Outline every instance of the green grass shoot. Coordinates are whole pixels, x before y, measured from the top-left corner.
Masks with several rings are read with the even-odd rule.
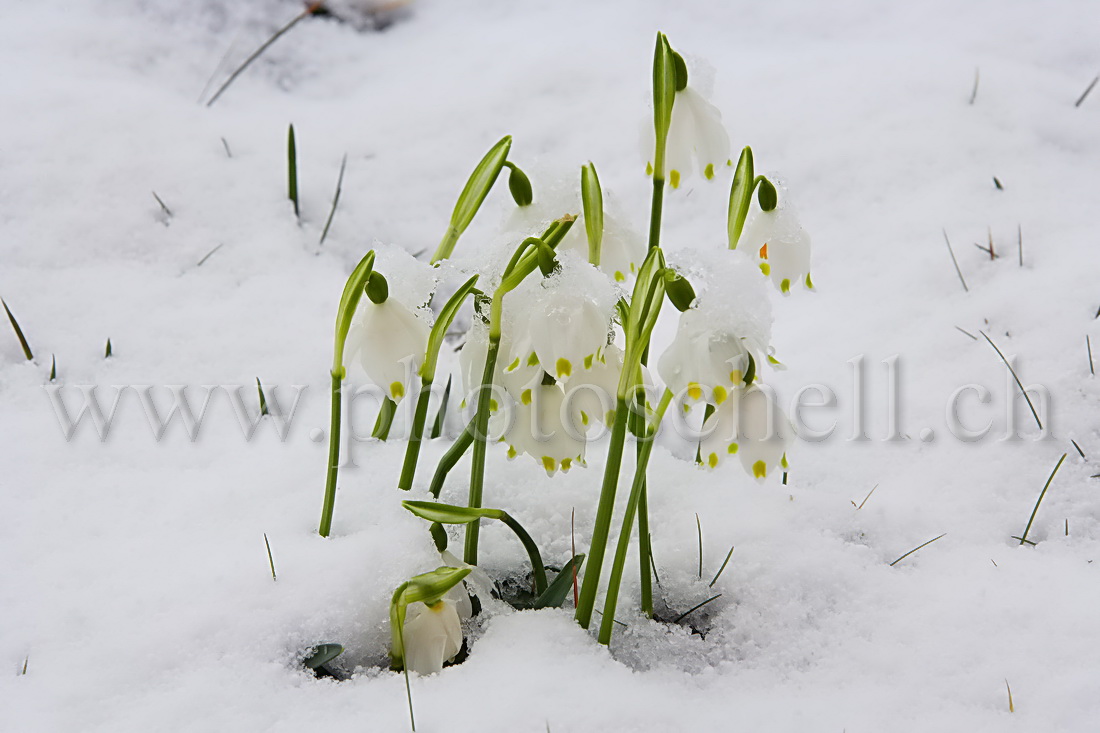
[[[1079,108],[1086,98],[1100,80],[1100,76],[1096,76],[1090,83],[1084,91],[1076,101],[1074,106]]]
[[[1086,343],[1090,374],[1095,376],[1094,362],[1091,349],[1091,342],[1090,337],[1086,334]]]
[[[111,358],[113,355],[113,351],[112,344],[110,338],[108,338],[106,343],[105,352],[105,358]]]
[[[1011,688],[1007,679],[1005,679],[1006,686],[1008,698],[1008,708],[1010,713],[1014,713],[1014,703]]]
[[[228,158],[232,159],[232,153],[229,145],[225,137],[220,137],[224,149]]]
[[[51,354],[51,369],[49,379],[51,382],[55,381],[57,376],[56,365],[56,356]]]
[[[293,124],[290,124],[288,129],[287,152],[288,178],[288,197],[293,203],[295,216],[300,219],[299,195],[298,186],[296,144],[294,128]]]
[[[0,303],[3,307],[13,328],[26,358],[29,361],[33,360],[33,354],[21,328],[14,316],[3,299],[0,299]]]
[[[718,571],[709,584],[708,587],[713,587],[724,571],[731,557],[735,547],[731,545],[731,547]]]
[[[327,236],[337,208],[342,189],[342,183],[345,172],[347,160],[347,154],[345,153],[342,159],[335,191],[330,211],[320,237],[319,244],[322,246]]]
[[[945,229],[943,231],[944,238],[953,263],[961,283],[965,292],[970,292],[956,258],[947,234]]]
[[[1027,538],[1042,501],[1055,476],[1068,454],[1064,453],[1058,461],[1048,478],[1037,500],[1023,533],[1020,537],[1011,537],[1014,539],[1019,539],[1021,545],[1025,544],[1035,545],[1035,543],[1028,540]]]
[[[271,548],[266,532],[263,534],[269,562],[269,565],[273,581],[277,581],[276,573]]]
[[[682,621],[689,615],[722,596],[723,594],[719,593],[703,601],[682,614],[675,619],[674,623],[678,624]]]
[[[698,578],[702,580],[703,562],[703,543],[701,526],[701,522],[698,512],[695,515],[697,526],[698,550]]]
[[[29,655],[27,655],[22,666],[21,675],[25,675],[27,674],[29,659]]]
[[[224,243],[220,243],[197,262],[196,267],[200,267],[215,253],[224,246]]]
[[[173,212],[170,209],[155,191],[151,191],[152,195],[168,219],[173,216]]]
[[[857,511],[861,509],[867,502],[871,497],[877,488],[878,488],[879,484],[876,484],[870,491],[866,496],[860,503],[859,505],[856,505],[854,501],[850,502],[855,506]]]
[[[256,378],[256,382],[258,391],[261,417],[262,416],[270,414],[264,392],[259,378]]]
[[[896,565],[904,559],[945,536],[946,532],[932,539],[927,541],[907,552],[889,564],[890,568]]]

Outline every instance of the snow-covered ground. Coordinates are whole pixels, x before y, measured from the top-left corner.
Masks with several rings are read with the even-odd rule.
[[[814,242],[815,293],[776,299],[774,342],[789,370],[767,376],[787,401],[805,384],[830,385],[839,404],[806,420],[816,426],[840,420],[833,439],[794,446],[789,484],[751,482],[736,466],[706,474],[659,448],[651,466],[651,514],[662,597],[682,611],[699,600],[732,543],[706,639],[638,617],[634,578],[628,579],[610,652],[574,624],[571,610],[512,612],[492,607],[465,663],[412,683],[420,731],[669,731],[1094,730],[1100,711],[1100,565],[1100,429],[1085,335],[1100,343],[1097,307],[1100,91],[1073,105],[1100,67],[1100,6],[1090,2],[759,3],[420,1],[382,34],[312,18],[288,33],[210,109],[195,101],[229,48],[217,79],[302,6],[289,1],[43,1],[0,8],[0,289],[36,354],[28,364],[6,320],[0,321],[0,730],[402,730],[408,725],[403,679],[385,669],[389,595],[402,580],[439,564],[422,522],[401,509],[395,484],[404,444],[357,442],[342,477],[332,538],[316,535],[327,447],[310,430],[327,427],[332,321],[346,274],[375,240],[431,252],[473,163],[504,133],[515,136],[512,157],[539,183],[592,159],[639,231],[647,225],[649,186],[637,140],[647,107],[654,31],[715,67],[713,95],[737,148],[751,143],[759,166],[789,183]],[[570,512],[575,506],[578,549],[587,546],[605,450],[593,446],[588,467],[549,479],[530,463],[490,451],[485,504],[513,512],[557,563],[569,554]],[[170,385],[188,384],[197,410],[204,385],[241,385],[245,408],[254,411],[257,376],[289,406],[295,385],[307,385],[285,442],[267,418],[248,442],[225,392],[215,395],[195,442],[177,422],[155,441],[134,385],[161,385],[151,393],[164,410]],[[665,199],[668,252],[724,246],[728,171],[713,182],[690,181]],[[66,442],[45,389],[53,356],[71,409],[80,402],[75,385],[96,385],[107,408],[117,385],[128,385],[106,441],[86,423]],[[1048,439],[1041,441],[1007,371],[979,329],[1016,360],[1022,380],[1049,389]],[[342,642],[350,681],[317,680],[296,663],[301,651],[318,641]],[[944,412],[955,389],[971,383],[990,389],[988,405],[968,392],[959,411],[968,427],[995,423],[988,438],[967,444],[949,435]],[[489,573],[511,573],[526,561],[506,529],[485,526],[482,551]],[[476,250],[513,206],[500,186],[458,248]],[[303,203],[300,226],[285,196],[285,135],[295,123]],[[853,440],[853,360],[862,357],[867,440]],[[342,198],[327,242],[318,244],[343,153],[349,156]],[[888,441],[888,366],[895,354],[901,439]],[[1062,453],[1068,453],[1022,547],[1018,541],[1044,482]],[[448,440],[426,444],[417,497]],[[469,473],[462,463],[444,497],[461,503]],[[1010,400],[1025,438],[1002,441]],[[703,526],[705,579],[697,580],[696,512]],[[943,240],[945,228],[970,291],[964,293]],[[360,436],[369,433],[373,417],[365,404],[353,417]],[[944,537],[891,567],[897,557],[944,532]],[[272,583],[263,535],[268,535],[278,576]],[[991,235],[999,258],[975,249]],[[656,337],[667,344],[675,319],[668,318]]]

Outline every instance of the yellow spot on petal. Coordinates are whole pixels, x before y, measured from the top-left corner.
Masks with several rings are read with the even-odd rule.
[[[507,366],[506,371],[512,371],[520,366],[520,360],[517,356],[512,363]]]
[[[781,363],[778,359],[771,355],[768,355],[767,358],[768,362],[773,365],[781,365]]]
[[[404,387],[402,383],[395,381],[390,386],[390,390],[391,398],[395,401],[400,400],[404,395]]]
[[[647,162],[646,167],[646,175],[649,176],[653,174],[653,168],[651,163]]]
[[[530,405],[532,398],[532,394],[531,389],[525,389],[521,394],[521,402],[525,405]]]
[[[580,413],[582,423],[586,428],[589,424],[589,419],[585,411],[581,410]]]
[[[556,461],[552,458],[547,456],[543,456],[541,460],[544,468],[548,474],[552,474],[556,469],[557,465]]]
[[[703,394],[702,390],[697,383],[689,383],[687,393],[690,398],[694,400],[698,400],[702,398]]]
[[[806,276],[805,280],[805,284],[807,288],[813,290],[814,286],[809,273]]]
[[[713,164],[708,163],[705,168],[704,173],[705,179],[709,180],[713,179],[714,175],[714,168]]]
[[[785,469],[789,468],[789,465],[786,454],[784,453],[781,460],[781,467]]]
[[[556,373],[559,378],[565,376],[567,377],[571,375],[571,364],[569,360],[563,358],[559,358],[556,363]]]
[[[760,258],[764,259],[768,259],[768,246],[766,242],[759,250],[759,254]]]
[[[790,279],[784,278],[780,284],[781,291],[785,294],[790,293]]]
[[[727,452],[732,455],[737,453],[739,449],[739,444],[735,443],[730,443],[727,449]]]
[[[735,385],[739,384],[743,378],[741,370],[732,370],[729,375],[731,383]]]
[[[721,385],[717,385],[714,390],[715,399],[717,404],[720,405],[727,399],[728,395],[728,391]]]
[[[532,351],[527,360],[527,365],[530,366],[538,365],[539,361],[537,355]]]
[[[669,179],[671,187],[675,189],[679,187],[680,179],[681,176],[679,171],[675,170],[671,170]]]
[[[726,165],[732,167],[733,165],[733,163],[732,159],[727,159],[727,161]]]
[[[624,282],[626,278],[624,274],[620,271],[616,270],[614,274],[614,278],[616,282]]]
[[[561,460],[561,468],[562,472],[567,473],[570,469],[572,465],[572,459],[566,458]]]
[[[491,398],[489,402],[491,412],[492,411],[496,411],[499,407],[497,402],[496,400]]]
[[[507,456],[509,459],[513,459],[517,456],[517,452],[515,448],[510,445],[507,452]]]
[[[760,263],[759,267],[762,273],[766,276],[770,276],[770,265],[767,263]]]
[[[718,466],[719,461],[717,453],[712,452],[708,458],[708,464],[710,468],[714,468]]]
[[[762,460],[757,460],[752,467],[754,478],[765,478],[767,473],[767,468],[766,463]]]
[[[585,369],[591,369],[594,359],[595,354],[591,354],[584,357],[584,365]]]

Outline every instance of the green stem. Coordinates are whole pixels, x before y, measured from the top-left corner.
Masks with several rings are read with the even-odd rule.
[[[493,379],[500,339],[499,333],[494,337],[491,326],[481,386],[479,392],[474,421],[473,440],[473,451],[468,506],[472,508],[482,508],[484,470],[488,440],[488,426]],[[470,565],[477,565],[477,558],[480,520],[467,524],[464,549],[464,561]],[[497,295],[494,299],[494,305],[502,297]]]
[[[656,431],[673,396],[671,390],[666,390],[654,416],[653,423],[639,443],[638,460],[630,496],[627,503],[608,586],[598,639],[600,644],[609,645],[614,625],[615,612],[633,524],[646,488],[646,469],[655,441]],[[639,542],[644,535],[640,525],[641,516],[639,513]],[[642,577],[648,577],[648,572],[644,572]]]
[[[427,416],[432,384],[431,380],[425,380],[418,394],[413,423],[409,438],[404,461],[398,484],[398,489],[410,490],[412,486],[420,451]]]
[[[440,460],[430,486],[430,492],[434,497],[438,498],[448,474],[474,442],[474,435],[476,416],[467,424],[462,433],[455,441]]]
[[[590,625],[610,528],[611,516],[613,511],[624,446],[628,415],[626,400],[620,396],[617,401],[608,454],[588,558],[576,611],[575,618],[582,627],[587,629]]]
[[[396,403],[388,397],[385,397],[383,402],[380,407],[372,433],[372,437],[385,442],[388,438],[396,411]]]
[[[339,459],[339,449],[341,422],[342,393],[342,379],[339,373],[334,371],[332,375],[329,441],[329,455],[326,480],[326,485],[321,518],[319,528],[319,534],[323,537],[330,535],[335,499]]]
[[[547,585],[547,577],[541,555],[534,541],[525,529],[515,519],[503,511],[499,519],[516,534],[527,551],[531,562],[534,575],[536,594],[541,596],[546,591]]]
[[[651,203],[651,214],[648,245],[650,249],[659,246],[663,204],[663,196],[665,180],[655,172],[653,178],[653,189]]]

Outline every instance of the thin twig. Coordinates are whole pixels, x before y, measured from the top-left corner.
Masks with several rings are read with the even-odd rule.
[[[947,235],[946,230],[943,230],[943,235],[953,263],[959,278],[964,288],[964,291],[969,292],[969,290],[954,253]]]
[[[707,587],[713,587],[724,571],[730,559],[735,548],[732,545],[726,557],[719,570]]]
[[[211,107],[240,74],[278,39],[290,30],[298,23],[307,17],[320,11],[323,7],[323,2],[313,2],[308,6],[297,16],[281,28],[267,40],[242,63],[230,76],[215,93],[207,103],[206,107]]]
[[[946,532],[918,546],[904,554],[888,565],[892,567],[902,560],[946,535]]]
[[[1086,334],[1086,342],[1090,373],[1095,377],[1094,363],[1091,348],[1091,344],[1090,337]]]
[[[1083,102],[1088,95],[1097,84],[1100,80],[1100,76],[1098,76],[1091,81],[1091,82],[1075,103],[1074,107],[1080,107]]]
[[[1023,267],[1023,256],[1022,233],[1022,225],[1018,225],[1018,257],[1019,267]]]
[[[876,484],[856,508],[857,511],[861,509],[866,504],[869,499],[873,494],[878,487],[879,484]],[[855,505],[853,501],[853,505]]]
[[[20,326],[12,313],[1,297],[0,300],[0,305],[2,305],[13,328],[26,358],[29,361],[33,360],[33,354]]]
[[[997,176],[993,176],[993,181],[997,190],[1004,190],[1004,188],[1002,184],[999,180]]]
[[[229,145],[225,137],[220,138],[228,158],[233,158],[232,153]]]
[[[276,573],[271,549],[270,544],[268,540],[268,536],[264,533],[265,546],[266,546],[269,563],[273,581],[277,581]]]
[[[347,159],[347,154],[345,153],[342,159],[335,191],[331,208],[320,238],[319,244],[323,245],[334,217],[340,197]]]
[[[579,596],[578,587],[577,564],[573,562],[572,566],[574,607],[578,606]],[[575,506],[571,510],[571,557],[576,557],[575,534]]]
[[[152,191],[151,193],[167,217],[171,218],[173,215],[172,211],[168,207],[155,191]]]
[[[711,602],[722,596],[722,594],[718,594],[711,597],[698,604],[679,616],[674,622],[677,624],[690,614]]]
[[[962,327],[955,326],[955,328],[967,336],[976,341],[978,338],[964,329],[960,328]]]
[[[1077,451],[1082,458],[1087,460],[1086,456],[1081,448],[1074,439],[1070,441]]]
[[[1041,431],[1043,428],[1041,421],[1027,391],[1011,365],[1000,350],[988,336],[984,331],[979,331],[981,334],[994,349],[1009,370],[1021,391]]]
[[[1008,697],[1008,704],[1010,713],[1014,713],[1014,705],[1011,688],[1009,684],[1007,679],[1005,679]]]
[[[1039,507],[1055,475],[1064,461],[1068,454],[1064,453],[1059,460],[1047,480],[1040,494],[1026,526],[1023,535],[1018,538],[1014,537],[1012,539],[1020,539],[1020,545],[1027,543],[1034,546],[1036,544],[1028,540],[1027,537],[1037,514]]]
[[[974,84],[972,90],[969,100],[969,105],[974,105],[978,91],[980,76],[980,69],[976,66],[975,73]]]
[[[701,521],[698,513],[695,514],[697,525],[698,547],[698,576],[700,580],[702,578],[703,560],[703,545],[701,525]]]
[[[197,262],[196,267],[200,267],[217,251],[224,246],[224,243],[220,243]]]

